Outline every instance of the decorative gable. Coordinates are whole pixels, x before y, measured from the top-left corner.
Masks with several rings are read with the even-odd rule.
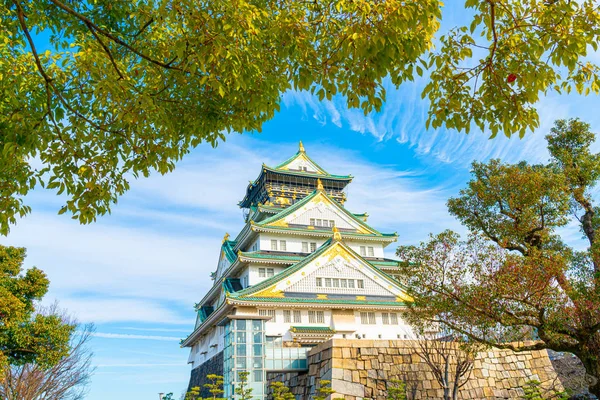
[[[325,194],[325,190],[318,190],[314,195],[307,197],[305,201],[289,208],[283,213],[268,219],[262,222],[268,226],[281,226],[298,225],[332,227],[332,221],[335,226],[341,229],[355,230],[360,233],[369,234],[377,234],[378,232],[371,228],[358,218],[354,217],[348,212],[338,203]]]
[[[363,300],[367,297],[372,298],[392,299],[398,302],[412,301],[398,282],[371,265],[340,241],[336,240],[323,247],[303,261],[289,268],[273,278],[258,285],[241,296],[251,299],[253,297],[297,297],[306,294],[314,294],[317,298],[338,295],[353,295],[358,300]]]
[[[291,170],[297,170],[315,174],[320,174],[324,175],[325,173],[311,160],[303,153],[300,153],[299,155],[286,165],[284,165],[278,169]]]

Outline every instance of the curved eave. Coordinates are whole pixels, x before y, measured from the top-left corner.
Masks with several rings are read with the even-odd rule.
[[[228,312],[232,308],[231,304],[226,301],[219,308],[209,315],[207,319],[200,324],[190,335],[181,342],[180,347],[191,347],[201,334],[215,323],[226,315],[226,311]]]
[[[310,237],[321,237],[330,238],[333,233],[329,230],[325,230],[293,228],[273,227],[256,225],[252,225],[250,229],[254,232],[273,233]],[[391,243],[397,241],[398,236],[395,234],[384,234],[380,235],[356,233],[340,232],[342,238],[349,240],[360,241],[364,240],[371,241],[383,241]]]
[[[231,305],[250,306],[257,306],[277,304],[288,307],[294,307],[301,308],[305,307],[324,308],[348,308],[348,305],[352,305],[362,309],[368,308],[372,309],[391,308],[406,308],[406,302],[389,302],[362,300],[332,299],[308,299],[286,298],[255,297],[249,298],[237,298],[231,297],[227,299]]]

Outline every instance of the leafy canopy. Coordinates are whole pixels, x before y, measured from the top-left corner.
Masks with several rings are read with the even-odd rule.
[[[382,83],[386,76],[396,87],[418,75],[429,76],[423,95],[431,101],[428,124],[469,131],[472,122],[481,129],[521,135],[539,125],[535,105],[541,95],[553,90],[599,93],[598,65],[585,61],[589,49],[598,49],[600,17],[593,0],[466,1],[465,6],[476,14],[468,26],[455,28],[443,35],[437,49],[433,49],[433,38],[441,23],[442,3],[437,0],[348,0],[282,1],[246,0],[140,0],[130,1],[10,0],[0,3],[0,210],[0,233],[7,234],[10,224],[30,211],[22,198],[38,184],[66,195],[66,203],[60,210],[85,224],[110,211],[110,207],[129,187],[128,179],[156,171],[163,174],[172,171],[177,161],[203,141],[215,146],[230,132],[256,131],[278,111],[282,93],[291,89],[311,91],[321,99],[343,95],[349,107],[359,107],[366,113],[380,108],[387,97]],[[49,34],[48,43],[42,42],[40,33]]]
[[[29,269],[23,274],[23,264],[26,252],[24,248],[18,248],[0,245],[0,371],[7,365],[15,365],[34,364],[44,368],[53,366],[69,353],[70,348],[69,344],[75,325],[63,322],[60,316],[55,314],[43,315],[35,312],[35,303],[47,293],[49,282],[44,273],[35,267]]]
[[[431,236],[430,240],[417,246],[400,246],[397,254],[408,264],[401,271],[401,279],[408,284],[410,293],[416,300],[409,308],[409,316],[417,326],[437,322],[477,341],[503,348],[518,350],[546,348],[574,353],[582,361],[588,374],[600,379],[600,249],[598,233],[600,226],[600,210],[595,203],[592,193],[600,178],[600,156],[589,149],[595,138],[588,124],[576,119],[557,121],[547,138],[551,159],[546,165],[506,164],[498,160],[473,164],[472,179],[458,197],[448,200],[449,209],[470,231],[469,237],[463,241],[455,232],[447,231]],[[578,226],[588,247],[581,249],[570,247],[561,235],[568,224]],[[596,395],[600,394],[600,380],[589,389]],[[513,343],[533,338],[541,339],[530,345]]]

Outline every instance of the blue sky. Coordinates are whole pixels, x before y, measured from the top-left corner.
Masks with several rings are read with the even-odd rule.
[[[282,110],[259,134],[232,135],[215,149],[202,145],[181,162],[172,174],[133,181],[131,190],[114,206],[112,215],[102,217],[96,224],[81,226],[66,215],[56,215],[63,202],[53,192],[37,189],[27,199],[34,212],[20,221],[3,243],[28,247],[27,266],[36,265],[48,274],[52,286],[46,302],[57,300],[83,322],[95,322],[98,331],[92,342],[96,369],[87,399],[95,400],[110,398],[157,399],[159,392],[173,392],[178,396],[186,388],[188,379],[187,350],[179,348],[178,341],[192,330],[194,319],[193,304],[201,299],[210,284],[209,273],[215,269],[223,236],[227,231],[234,237],[243,225],[242,213],[236,204],[243,197],[247,183],[258,175],[261,164],[275,165],[297,152],[298,141],[302,140],[309,155],[331,173],[355,175],[355,180],[349,185],[347,208],[354,212],[368,211],[371,225],[383,231],[399,233],[399,244],[415,243],[426,238],[427,234],[448,228],[461,229],[446,210],[445,201],[464,186],[469,177],[469,166],[472,161],[500,158],[508,162],[523,160],[542,162],[547,159],[544,136],[557,118],[580,117],[590,123],[595,132],[600,132],[599,97],[549,96],[540,103],[541,128],[523,139],[499,137],[490,141],[487,134],[474,131],[469,135],[443,130],[425,130],[427,104],[419,98],[423,80],[398,89],[389,88],[388,100],[381,112],[364,117],[360,110],[347,110],[342,99],[322,102],[306,93],[289,92],[284,95]],[[575,240],[580,235],[573,229],[564,231]],[[454,22],[453,13],[447,14],[446,25]]]

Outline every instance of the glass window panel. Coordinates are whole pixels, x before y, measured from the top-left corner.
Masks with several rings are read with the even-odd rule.
[[[252,322],[252,326],[254,331],[261,330],[262,330],[262,321],[260,320],[253,320]]]
[[[302,321],[301,315],[301,311],[297,310],[294,310],[294,323],[301,323]]]
[[[347,288],[347,279],[340,279],[340,287],[345,288]]]
[[[286,242],[285,240],[281,240],[280,243],[280,250],[282,251],[286,251]]]
[[[253,381],[256,382],[262,382],[263,380],[263,371],[261,370],[255,370],[253,374]],[[255,391],[252,392],[255,393]]]
[[[325,322],[324,317],[324,312],[322,311],[317,311],[317,323],[323,323]]]
[[[374,312],[369,312],[368,315],[369,324],[374,324],[376,323],[375,314]]]
[[[398,323],[398,317],[396,313],[391,313],[390,315],[391,319],[391,323],[395,325],[399,324]]]
[[[311,242],[310,245],[310,252],[312,252],[316,251],[316,244],[315,242]]]
[[[318,287],[322,287],[322,278],[316,278],[316,286]]]
[[[309,322],[310,323],[315,323],[316,321],[315,315],[315,311],[310,310],[309,312],[308,310]]]
[[[253,368],[255,369],[257,368],[262,369],[263,367],[263,358],[261,357],[254,357],[253,360]]]
[[[267,268],[267,277],[273,277],[274,275],[274,269],[272,268]]]
[[[366,247],[364,246],[360,246],[360,255],[362,256],[366,256]]]
[[[246,350],[246,345],[244,344],[240,345],[237,345],[236,352],[236,356],[241,357],[245,357],[247,353]]]
[[[247,359],[244,357],[236,357],[236,368],[243,369],[243,370],[247,369]]]
[[[355,281],[352,279],[348,279],[348,287],[351,288],[355,288]]]
[[[360,279],[358,280],[357,281],[357,287],[361,289],[364,289],[364,280]]]
[[[258,333],[254,333],[253,338],[253,343],[262,343],[262,332],[256,332]]]
[[[334,278],[332,279],[333,287],[339,288],[339,280],[338,278]]]
[[[237,320],[236,323],[237,330],[245,330],[246,328],[246,320]]]
[[[271,250],[276,250],[274,251],[278,250],[277,241],[278,240],[271,240]]]
[[[266,269],[264,268],[260,268],[258,269],[259,271],[259,277],[266,277]]]
[[[374,248],[372,247],[368,247],[368,256],[373,257],[374,257]]]
[[[331,287],[332,285],[331,278],[325,278],[325,287]]]
[[[253,345],[253,355],[256,356],[262,356],[263,354],[263,346],[260,344],[257,344]]]
[[[246,332],[237,332],[236,337],[236,339],[237,343],[246,343]]]
[[[384,325],[388,325],[389,323],[389,314],[387,313],[382,313],[382,321]]]

